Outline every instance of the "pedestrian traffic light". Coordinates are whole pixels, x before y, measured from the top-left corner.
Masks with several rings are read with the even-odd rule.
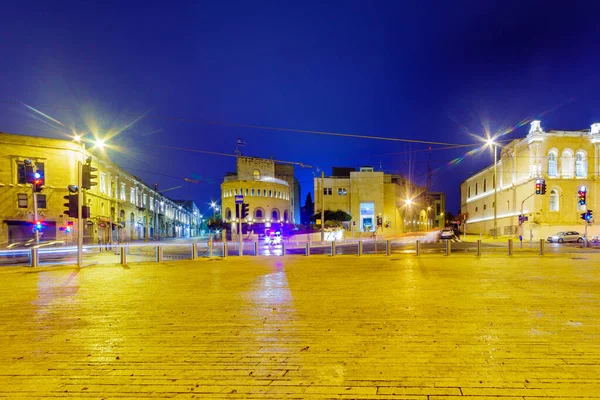
[[[98,169],[91,166],[91,158],[87,158],[86,162],[82,167],[82,189],[92,189],[90,188],[98,183],[93,180],[97,178],[97,175],[92,175],[93,171],[94,173]]]
[[[578,192],[579,198],[579,205],[585,205],[586,203],[586,195],[587,191],[585,187],[586,186],[582,186]]]
[[[592,210],[587,210],[586,212],[581,214],[581,219],[585,220],[586,222],[591,223],[593,219],[593,217]]]
[[[247,217],[249,213],[249,205],[246,203],[242,203],[241,206],[241,219],[243,219]]]
[[[542,184],[541,180],[536,180],[535,189],[535,193],[536,195],[540,195],[542,191]]]
[[[88,206],[82,206],[82,218],[85,219],[89,219],[90,217],[90,207]]]
[[[64,214],[72,218],[78,218],[78,200],[79,202],[78,193],[78,189],[76,185],[69,185],[67,188],[69,192],[67,196],[62,196],[68,202],[63,204],[67,208],[64,212]]]
[[[35,231],[41,231],[42,227],[42,222],[38,220],[39,221],[35,221],[34,228]]]

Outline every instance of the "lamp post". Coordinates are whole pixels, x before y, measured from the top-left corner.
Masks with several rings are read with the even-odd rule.
[[[491,137],[490,139],[487,140],[487,144],[493,148],[494,156],[494,175],[493,179],[494,201],[493,208],[494,208],[493,231],[493,238],[497,240],[497,146]]]

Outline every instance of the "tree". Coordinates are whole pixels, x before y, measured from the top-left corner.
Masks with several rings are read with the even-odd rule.
[[[339,209],[335,211],[329,210],[325,210],[324,214],[325,220],[325,222],[330,221],[335,221],[340,222],[340,223],[346,221],[350,221],[352,218],[349,214]],[[315,214],[311,217],[312,221],[314,221],[321,218],[321,216],[320,212]]]
[[[314,204],[312,198],[311,193],[309,192],[306,197],[305,204],[302,208],[301,213],[301,222],[304,224],[308,225],[310,222],[311,217],[314,213]]]

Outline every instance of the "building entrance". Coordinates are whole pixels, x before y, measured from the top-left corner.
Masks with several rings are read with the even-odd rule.
[[[360,202],[360,227],[361,231],[375,231],[374,220],[374,202]]]

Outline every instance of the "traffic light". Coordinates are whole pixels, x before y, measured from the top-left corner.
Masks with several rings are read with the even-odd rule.
[[[97,178],[97,175],[92,175],[93,171],[94,173],[98,169],[91,166],[91,158],[87,158],[86,163],[82,167],[82,189],[91,189],[91,187],[97,185],[98,182],[92,181]]]
[[[44,185],[44,179],[42,175],[38,172],[35,172],[34,175],[34,179],[33,183],[35,191],[36,192],[38,193],[42,191],[43,190],[42,186]]]
[[[34,168],[33,163],[29,160],[24,160],[24,164],[25,182],[28,183],[34,183],[35,178],[34,175]]]
[[[587,192],[585,187],[583,185],[578,192],[579,198],[579,205],[583,205],[582,206],[586,204],[586,194]]]
[[[246,203],[242,203],[241,206],[241,219],[243,219],[247,217],[249,213],[249,205]]]
[[[82,206],[82,218],[85,219],[89,219],[90,217],[90,207],[88,206]]]
[[[377,220],[377,226],[382,226],[382,218],[381,216],[377,216],[376,222]]]
[[[38,220],[39,221],[35,221],[34,227],[34,231],[41,231],[42,227],[42,222]]]
[[[66,196],[62,197],[69,202],[63,204],[68,209],[64,211],[64,214],[72,218],[78,218],[78,189],[76,185],[69,185],[67,188],[70,193]]]
[[[546,185],[545,180],[541,180],[541,193],[542,195],[546,194]]]
[[[542,194],[542,184],[541,180],[536,180],[535,189],[535,194],[538,195]]]
[[[587,210],[586,212],[581,214],[581,219],[585,220],[586,222],[591,223],[593,219],[593,217],[592,210]]]

